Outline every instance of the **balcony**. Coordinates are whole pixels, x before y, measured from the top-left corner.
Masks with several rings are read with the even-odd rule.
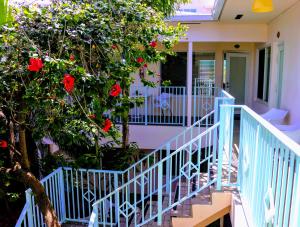
[[[131,110],[129,114],[129,123],[137,125],[154,125],[177,126],[188,126],[188,117],[193,124],[214,110],[214,107],[216,98],[221,98],[225,96],[224,91],[220,88],[215,86],[214,83],[203,83],[192,88],[192,95],[187,95],[187,88],[182,86],[170,86],[166,87],[160,86],[154,88],[134,85],[130,89],[131,98],[143,100],[142,105],[135,105]],[[209,118],[208,120],[212,125],[213,119]],[[192,104],[189,108],[188,105],[189,99]],[[121,123],[120,118],[116,122]]]

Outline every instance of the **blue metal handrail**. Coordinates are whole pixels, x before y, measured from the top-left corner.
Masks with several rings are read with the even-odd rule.
[[[300,202],[300,146],[289,138],[283,133],[246,106],[225,105],[221,106],[220,117],[220,133],[218,155],[218,176],[217,187],[219,190],[224,186],[234,186],[239,188],[242,202],[247,220],[250,226],[300,226],[300,218],[299,214]],[[233,130],[235,127],[234,112],[239,111],[241,115],[240,128],[240,135],[239,139],[238,152],[233,150]]]
[[[60,222],[70,221],[83,222],[87,223],[91,212],[92,204],[96,201],[110,194],[118,188],[135,178],[154,166],[166,157],[170,156],[172,150],[177,150],[182,146],[187,143],[194,140],[202,131],[206,131],[213,122],[213,116],[216,116],[215,111],[212,111],[191,126],[185,129],[178,135],[172,138],[157,149],[124,171],[98,170],[74,169],[66,167],[59,168],[41,181],[45,187],[46,192],[54,206],[54,208],[59,217]],[[27,226],[27,224],[38,226],[44,223],[43,218],[36,205],[30,188],[26,193],[27,202],[16,226]],[[225,94],[223,98],[216,98],[215,107],[217,111],[221,103],[233,103],[234,99]],[[166,182],[173,182],[175,178],[172,178],[170,171],[172,168],[172,162],[166,166]],[[207,144],[212,143],[212,141],[206,136],[203,142],[206,154],[208,151]],[[216,162],[216,140],[213,140],[213,150],[213,162]],[[214,130],[214,139],[217,135],[217,130]],[[154,186],[157,186],[157,178],[155,178]],[[203,148],[201,144],[199,148]],[[197,147],[195,144],[193,148]],[[165,150],[166,155],[163,154]]]
[[[66,211],[66,221],[88,222],[87,217],[91,212],[92,204],[97,200],[104,197],[118,188],[119,186],[124,184],[137,176],[144,171],[150,168],[165,157],[170,155],[171,151],[177,149],[191,140],[201,133],[201,131],[205,131],[212,123],[214,112],[214,111],[208,114],[188,128],[184,129],[181,133],[170,139],[158,148],[147,155],[134,164],[122,171],[83,169],[76,169],[65,167],[63,167],[65,188],[70,193],[66,193],[65,199],[67,204]],[[80,182],[75,185],[74,182]],[[170,171],[168,168],[167,172]]]
[[[65,211],[64,188],[63,175],[62,168],[58,168],[46,177],[40,181],[44,187],[46,193],[50,200],[57,215],[59,221],[61,222],[65,221]],[[16,224],[16,227],[28,226],[32,227],[33,226],[44,226],[45,224],[43,216],[40,211],[35,201],[35,199],[31,189],[27,189],[25,193],[26,193],[26,203]]]
[[[207,161],[209,166],[217,164],[212,161],[215,155],[216,150],[210,148],[217,139],[214,136],[219,127],[219,122],[188,142],[169,155],[136,176],[113,192],[93,204],[93,212],[91,217],[89,226],[107,225],[112,226],[116,224],[119,225],[121,221],[125,221],[126,226],[130,225],[130,219],[132,219],[134,226],[141,226],[158,217],[158,224],[161,224],[163,214],[175,206],[197,194],[199,192],[216,182],[216,179],[210,179],[210,168],[207,169],[207,183],[202,185],[198,184],[193,191],[191,184],[196,180],[200,183],[200,169],[203,162]],[[208,138],[209,143],[205,145],[209,148],[204,159],[201,159],[202,145]],[[172,189],[172,185],[176,183],[178,186],[179,194],[176,202],[174,200],[175,193]],[[171,170],[173,165],[177,167],[174,173],[168,172],[164,177],[163,169],[169,167]],[[146,201],[148,201],[150,215],[146,217],[145,209]],[[157,209],[154,209],[154,203],[153,196],[157,195]],[[162,196],[166,196],[167,206],[163,207]],[[182,191],[183,186],[187,188],[185,195]],[[192,160],[193,155],[197,155],[197,161]],[[141,198],[137,198],[137,194],[141,194]],[[132,200],[131,193],[134,198]]]

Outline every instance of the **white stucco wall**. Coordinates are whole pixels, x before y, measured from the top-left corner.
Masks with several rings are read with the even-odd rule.
[[[187,24],[188,29],[187,36],[182,41],[205,42],[267,42],[267,34],[268,28],[266,24],[248,24],[230,23],[208,22],[204,22],[200,24]]]
[[[289,123],[300,123],[300,50],[300,2],[299,2],[271,22],[268,27],[268,44],[272,46],[271,78],[270,83],[270,100],[268,104],[257,104],[254,106],[261,108],[276,106],[277,94],[278,62],[278,44],[284,43],[285,52],[284,61],[283,78],[282,91],[281,108],[289,110]],[[280,38],[277,38],[277,33],[280,32]]]

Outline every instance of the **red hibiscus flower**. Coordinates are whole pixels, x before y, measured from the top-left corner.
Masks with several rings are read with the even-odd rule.
[[[116,85],[113,85],[110,92],[110,96],[116,97],[117,96],[121,93],[122,89],[121,91],[121,88],[119,84],[114,84]]]
[[[42,67],[43,69],[43,63],[41,59],[39,58],[30,58],[29,61],[28,70],[34,72],[38,72]]]
[[[146,62],[144,65],[144,68],[147,68],[148,66]]]
[[[104,123],[104,127],[101,129],[105,132],[108,132],[112,126],[112,123],[110,119],[106,119]]]
[[[155,41],[151,41],[149,45],[154,48],[157,46],[157,42]]]
[[[137,62],[141,64],[142,62],[143,64],[144,60],[142,57],[138,57],[136,60]]]
[[[116,49],[117,47],[118,46],[114,44],[110,47],[113,49]]]
[[[0,140],[0,147],[3,148],[7,148],[8,146],[8,145],[7,141],[3,140]]]
[[[70,56],[70,61],[74,61],[75,59],[75,57],[72,53]]]
[[[96,119],[96,115],[94,114],[90,114],[88,117],[91,119]]]
[[[75,79],[72,75],[68,74],[65,74],[64,77],[63,81],[65,90],[69,93],[71,93],[74,89],[74,85]]]

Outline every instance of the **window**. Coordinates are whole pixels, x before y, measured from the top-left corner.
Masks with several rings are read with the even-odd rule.
[[[194,53],[193,56],[193,81],[194,85],[200,86],[209,84],[209,85],[213,86],[215,82],[215,54],[213,53]]]
[[[186,86],[187,68],[187,52],[176,52],[178,53],[174,56],[167,56],[166,62],[161,64],[161,80],[164,81],[168,80],[171,81],[171,86]]]
[[[257,93],[257,98],[266,102],[268,102],[269,98],[269,91],[270,73],[271,53],[271,47],[266,47],[268,48],[261,49],[259,50],[258,65],[258,74]]]
[[[181,4],[177,7],[176,14],[170,19],[173,21],[206,21],[217,20],[219,17],[224,5],[225,0],[191,0],[189,3]]]

